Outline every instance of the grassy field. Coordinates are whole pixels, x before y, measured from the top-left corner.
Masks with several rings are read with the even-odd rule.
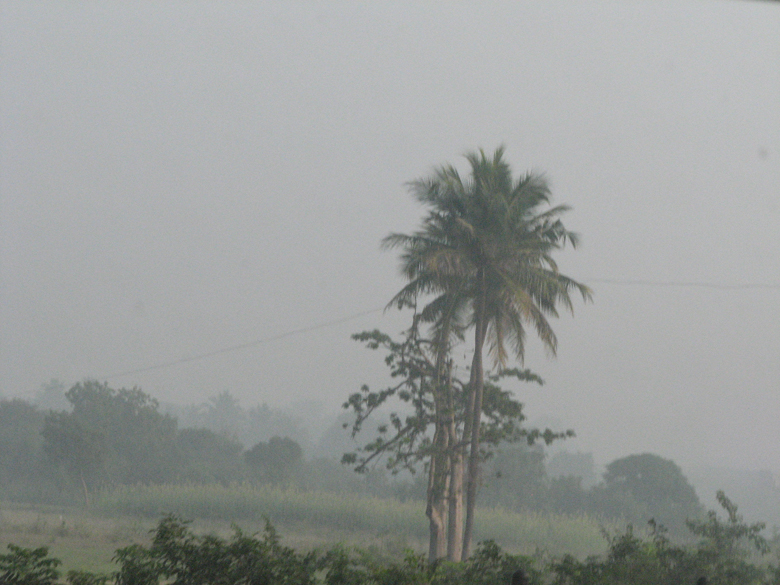
[[[112,559],[115,550],[136,542],[142,543],[149,541],[149,531],[155,524],[154,520],[98,516],[81,510],[61,508],[23,506],[5,503],[0,506],[0,544],[5,553],[7,544],[11,543],[28,548],[49,547],[50,555],[64,561],[61,570],[79,569],[107,574],[115,568]]]
[[[399,556],[407,547],[423,553],[427,548],[427,523],[422,502],[401,502],[352,495],[242,486],[179,486],[123,487],[96,494],[89,510],[17,506],[8,504],[0,506],[0,544],[12,543],[27,547],[48,546],[52,555],[63,560],[63,570],[79,569],[106,573],[113,569],[112,558],[115,550],[135,542],[146,543],[161,514],[172,513],[191,520],[196,531],[228,535],[233,524],[250,533],[262,531],[267,517],[280,534],[284,543],[299,549],[325,548],[337,543],[369,548],[391,556]],[[544,515],[482,508],[477,511],[476,540],[492,539],[509,552],[531,554],[542,551],[556,556],[569,553],[579,557],[604,552],[606,546],[598,521],[584,516]]]

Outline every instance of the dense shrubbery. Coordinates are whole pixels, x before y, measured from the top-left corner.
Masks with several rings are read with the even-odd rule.
[[[724,520],[711,511],[704,520],[689,522],[690,531],[700,539],[696,545],[683,546],[672,544],[662,527],[652,524],[648,538],[641,538],[629,527],[625,532],[608,537],[609,547],[606,555],[579,560],[571,556],[560,558],[529,557],[507,554],[491,541],[482,542],[470,559],[462,563],[441,562],[428,564],[424,556],[408,551],[402,561],[384,558],[374,551],[336,545],[325,551],[299,552],[282,544],[273,527],[268,523],[262,535],[248,535],[236,528],[231,538],[224,539],[214,535],[199,535],[192,532],[185,521],[171,515],[164,516],[155,530],[150,546],[133,545],[116,551],[118,570],[113,576],[103,576],[74,571],[68,573],[66,581],[72,585],[97,585],[112,582],[118,585],[158,585],[163,582],[184,585],[316,585],[506,585],[512,573],[521,567],[534,585],[692,585],[703,575],[711,585],[780,585],[780,567],[762,563],[762,557],[771,547],[761,534],[762,524],[745,524],[737,513],[737,508],[720,492],[717,497],[728,516]],[[50,585],[57,582],[59,561],[48,557],[46,548],[30,550],[10,545],[10,554],[0,555],[0,583],[11,585]]]
[[[720,491],[717,498],[728,515],[724,522],[713,512],[709,512],[706,520],[688,522],[690,531],[701,540],[694,546],[676,546],[667,538],[664,528],[651,523],[650,539],[645,540],[635,535],[631,527],[624,533],[609,537],[609,554],[603,559],[593,557],[581,562],[569,556],[550,564],[550,568],[555,577],[553,585],[675,585],[694,582],[701,576],[706,576],[710,585],[780,585],[780,568],[761,563],[761,557],[770,551],[769,543],[761,536],[763,523],[745,524],[737,513],[736,506]]]

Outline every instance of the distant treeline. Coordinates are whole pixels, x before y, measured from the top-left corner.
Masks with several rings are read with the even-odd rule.
[[[375,495],[409,498],[415,487],[413,483],[392,483],[382,472],[358,476],[338,463],[337,458],[305,460],[302,446],[289,436],[275,435],[246,447],[234,432],[243,428],[239,419],[231,425],[225,414],[234,403],[227,393],[214,400],[215,409],[205,412],[219,421],[223,430],[216,431],[204,426],[213,421],[205,420],[200,427],[181,427],[176,417],[163,411],[156,400],[139,389],[113,389],[103,382],[83,381],[65,391],[62,409],[45,409],[20,399],[0,400],[0,499],[37,503],[89,503],[92,494],[101,488],[121,485],[185,483],[226,485],[241,482],[282,486],[293,485],[307,489],[369,492]],[[262,407],[248,412],[240,411],[246,421],[259,424],[258,434],[280,429],[281,413]],[[195,409],[190,409],[189,419],[197,418]]]
[[[357,492],[403,500],[425,498],[426,486],[420,474],[397,480],[380,467],[360,476],[336,462],[341,453],[333,453],[331,458],[306,458],[300,443],[282,433],[284,416],[268,407],[242,410],[228,392],[215,397],[207,408],[183,410],[181,416],[199,427],[182,427],[176,417],[163,411],[156,400],[139,389],[116,389],[95,381],[83,381],[64,392],[63,408],[46,410],[20,399],[0,400],[0,497],[8,500],[54,503],[88,503],[95,490],[120,485],[187,483],[227,485],[242,482],[326,491]],[[685,520],[702,517],[703,509],[695,492],[675,463],[652,454],[632,455],[610,463],[600,483],[584,486],[582,474],[548,476],[543,449],[522,445],[501,448],[483,464],[480,500],[483,506],[498,506],[512,510],[580,514],[625,521],[640,526],[653,519],[679,534],[686,533]],[[248,435],[247,424],[255,426],[254,435],[269,437],[250,445],[242,442]],[[562,461],[558,460],[560,470],[583,468],[583,461]]]

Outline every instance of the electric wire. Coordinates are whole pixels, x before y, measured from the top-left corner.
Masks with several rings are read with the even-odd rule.
[[[106,380],[170,367],[240,350],[279,340],[292,336],[317,330],[350,321],[362,316],[379,312],[386,308],[382,307],[368,310],[326,322],[289,331],[275,335],[236,345],[229,346],[208,352],[159,363],[149,366],[115,373],[105,376],[101,376],[96,379]]]
[[[333,320],[285,332],[275,335],[240,344],[225,347],[212,351],[168,361],[144,367],[114,373],[97,378],[105,380],[167,368],[249,348],[279,340],[296,335],[334,326],[367,315],[385,311],[385,306],[356,313]],[[780,284],[772,283],[725,283],[694,281],[663,281],[595,278],[583,279],[583,282],[605,284],[647,287],[658,287],[699,288],[729,290],[780,290]]]
[[[637,280],[606,279],[600,278],[595,278],[593,279],[585,279],[584,282],[611,284],[634,286],[659,287],[680,287],[703,288],[727,290],[743,290],[760,289],[775,290],[780,289],[780,284],[774,283],[724,283],[688,281],[663,281]]]

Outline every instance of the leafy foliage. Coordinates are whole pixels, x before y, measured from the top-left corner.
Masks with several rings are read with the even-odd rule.
[[[467,561],[460,563],[441,561],[429,563],[424,556],[407,549],[401,562],[379,558],[365,550],[336,546],[325,553],[320,562],[320,566],[325,572],[325,585],[502,585],[508,582],[512,573],[522,566],[530,574],[532,583],[540,583],[541,572],[535,569],[531,558],[504,553],[493,541],[485,541],[478,546],[476,551]]]
[[[290,585],[311,585],[315,584],[316,556],[313,552],[302,555],[290,548],[282,545],[276,532],[269,523],[260,539],[247,535],[237,528],[229,541],[213,535],[200,536],[193,533],[184,521],[174,515],[168,515],[161,520],[156,529],[152,543],[148,548],[137,545],[118,550],[116,557],[121,566],[116,579],[117,585],[157,585],[161,579],[176,585],[233,585],[237,584]]]
[[[723,491],[718,491],[716,495],[718,502],[727,514],[726,522],[722,521],[714,511],[709,511],[705,520],[689,520],[687,524],[692,534],[701,538],[697,553],[698,564],[707,566],[711,574],[719,576],[711,582],[716,585],[728,583],[755,583],[760,582],[761,571],[748,562],[752,554],[766,555],[770,550],[768,542],[761,533],[765,526],[762,522],[746,524],[737,512],[737,506],[727,498]]]
[[[728,516],[726,522],[720,520],[715,511],[709,511],[705,521],[688,521],[691,532],[703,538],[695,548],[675,545],[667,538],[666,529],[650,521],[650,540],[644,540],[636,535],[630,525],[625,533],[608,537],[609,551],[605,560],[593,557],[581,562],[569,556],[551,564],[551,569],[555,576],[554,585],[675,585],[694,582],[704,576],[710,585],[766,585],[779,583],[777,568],[750,563],[751,550],[761,556],[769,551],[768,544],[760,534],[763,524],[745,524],[737,513],[737,507],[720,491],[717,499]]]
[[[6,554],[0,554],[0,583],[7,585],[53,585],[57,580],[60,574],[56,567],[62,564],[60,560],[48,557],[48,547],[42,547],[34,549],[28,549],[9,543],[8,548],[10,552]]]
[[[417,327],[412,327],[400,341],[376,330],[354,334],[352,338],[365,344],[369,350],[385,349],[385,361],[395,382],[384,389],[372,391],[368,385],[363,385],[360,392],[353,393],[343,405],[355,415],[351,425],[345,424],[353,437],[359,434],[368,418],[396,400],[398,408],[387,413],[387,422],[378,427],[379,435],[354,452],[343,455],[342,462],[354,466],[357,472],[365,472],[373,462],[382,456],[387,456],[385,467],[395,473],[401,470],[416,472],[420,463],[428,461],[434,451],[432,429],[438,416],[433,395],[437,377],[435,359],[430,353],[433,346],[432,341],[421,338]],[[573,436],[573,431],[556,432],[549,429],[529,429],[522,426],[525,417],[522,404],[514,399],[512,392],[503,389],[496,383],[506,378],[543,385],[543,379],[529,370],[505,369],[489,377],[485,387],[482,407],[484,419],[481,424],[482,450],[481,456],[483,460],[491,456],[495,447],[503,442],[526,441],[530,446],[539,441],[549,444],[555,439]],[[456,429],[462,429],[467,415],[469,382],[450,374],[454,411],[453,415]]]
[[[69,585],[107,585],[113,581],[111,576],[107,575],[99,575],[85,571],[72,570],[67,572],[67,581]]]

